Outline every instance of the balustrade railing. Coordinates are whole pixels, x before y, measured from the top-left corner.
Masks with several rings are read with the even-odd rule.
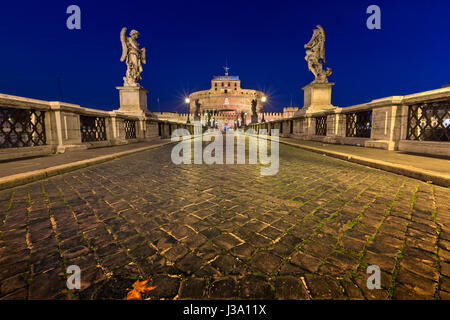
[[[372,122],[372,110],[368,110],[364,111],[351,113],[346,113],[346,137],[351,137],[370,138],[371,134]]]
[[[440,101],[413,105],[409,106],[408,114],[407,135],[406,140],[433,141],[450,141],[450,100],[445,101]]]
[[[80,126],[81,136],[82,142],[86,142],[103,141],[107,140],[106,133],[106,123],[104,117],[100,117],[80,115]]]
[[[125,135],[125,139],[135,139],[136,137],[136,121],[132,120],[125,119],[124,122]]]
[[[4,107],[0,107],[0,148],[5,148],[28,147],[46,145],[45,122],[45,113],[46,112],[32,109],[19,109]]]
[[[325,136],[327,132],[327,116],[323,116],[321,117],[317,117],[315,118],[316,122],[315,135]]]

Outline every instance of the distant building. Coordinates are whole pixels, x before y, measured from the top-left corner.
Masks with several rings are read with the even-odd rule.
[[[283,118],[290,118],[294,116],[294,114],[300,109],[297,107],[284,107],[283,110]]]
[[[241,82],[238,76],[232,76],[228,75],[229,68],[225,67],[225,75],[221,76],[215,76],[211,81],[211,88],[208,90],[198,91],[189,95],[190,103],[190,111],[192,119],[196,110],[196,101],[200,102],[200,115],[202,119],[206,119],[209,112],[211,118],[217,123],[218,127],[222,129],[233,128],[241,123],[241,114],[242,112],[247,125],[251,120],[251,114],[252,100],[256,99],[258,102],[256,110],[259,114],[262,110],[262,104],[261,100],[264,95],[261,91],[250,89],[245,89],[241,88]]]

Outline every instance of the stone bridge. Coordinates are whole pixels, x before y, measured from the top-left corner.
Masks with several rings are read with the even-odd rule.
[[[5,299],[123,299],[136,279],[149,279],[156,288],[147,295],[152,298],[189,299],[359,299],[450,298],[450,196],[449,189],[407,177],[330,157],[284,144],[279,146],[280,168],[275,176],[260,176],[260,164],[200,165],[174,165],[171,160],[172,144],[131,154],[109,161],[0,191],[0,298]],[[66,269],[70,264],[81,267],[81,290],[68,290],[66,286]],[[376,264],[381,270],[381,289],[368,290],[366,268]],[[16,169],[9,163],[1,163],[0,167]]]
[[[450,239],[449,90],[448,88],[402,97],[392,97],[357,106],[295,115],[285,119],[243,126],[248,142],[256,134],[268,129],[270,134],[262,140],[279,141],[279,170],[275,175],[262,176],[259,164],[174,164],[171,157],[175,141],[169,140],[175,129],[185,129],[184,134],[194,134],[193,144],[206,128],[173,119],[160,119],[154,114],[94,110],[71,104],[0,95],[0,299],[124,299],[136,280],[148,280],[155,289],[147,293],[146,298],[170,299],[450,299]],[[66,269],[74,264],[81,269],[81,289],[68,289],[66,282],[70,276]],[[374,265],[380,269],[380,288],[369,290],[367,268]],[[274,137],[271,129],[279,129],[281,138]]]

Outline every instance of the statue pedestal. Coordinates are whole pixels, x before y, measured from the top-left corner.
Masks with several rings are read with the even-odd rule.
[[[140,86],[124,86],[115,88],[119,90],[120,102],[120,107],[118,110],[119,112],[137,114],[149,113],[147,106],[147,93],[150,92]]]
[[[331,104],[331,90],[334,83],[314,83],[312,82],[301,89],[304,91],[304,104],[303,108],[296,112],[295,115],[303,115],[306,113],[318,112],[337,108]]]

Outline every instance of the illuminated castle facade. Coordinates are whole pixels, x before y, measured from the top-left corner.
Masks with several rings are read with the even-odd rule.
[[[225,75],[221,76],[215,76],[211,81],[211,88],[208,90],[197,91],[189,95],[190,113],[193,120],[198,103],[200,104],[199,115],[202,119],[208,116],[216,122],[219,128],[233,128],[241,124],[242,117],[246,124],[251,123],[252,105],[252,100],[257,100],[257,105],[256,110],[258,114],[263,110],[263,102],[264,93],[258,90],[246,89],[241,88],[241,82],[238,76],[231,76],[227,74],[229,68],[225,67]]]

